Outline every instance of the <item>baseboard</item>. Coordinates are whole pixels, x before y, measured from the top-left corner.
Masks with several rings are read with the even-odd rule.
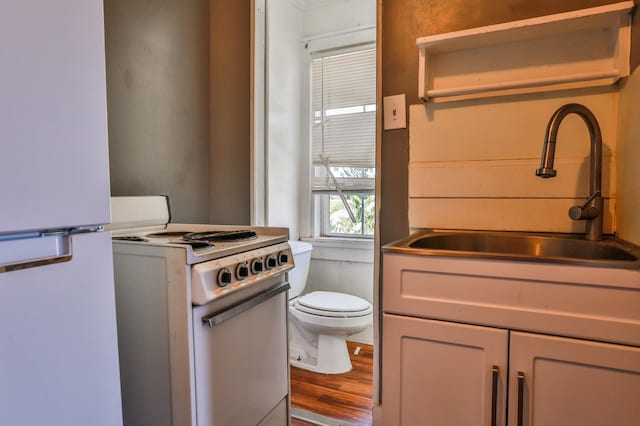
[[[294,408],[291,408],[291,417],[303,420],[309,422],[313,423],[319,426],[358,426],[355,424],[347,421],[335,419],[310,412]]]

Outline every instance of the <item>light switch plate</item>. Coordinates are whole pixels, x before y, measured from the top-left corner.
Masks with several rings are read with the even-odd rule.
[[[383,109],[384,115],[383,119],[384,125],[384,130],[406,128],[406,94],[401,94],[399,95],[387,96],[383,98]]]

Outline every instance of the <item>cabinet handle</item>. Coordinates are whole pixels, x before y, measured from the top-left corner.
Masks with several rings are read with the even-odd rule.
[[[524,416],[524,398],[525,378],[525,374],[522,372],[518,372],[517,376],[518,388],[518,393],[517,422],[517,426],[524,426],[523,420]]]
[[[498,366],[494,365],[492,368],[492,385],[491,420],[491,426],[497,426],[497,416],[498,390],[498,386],[500,371]]]

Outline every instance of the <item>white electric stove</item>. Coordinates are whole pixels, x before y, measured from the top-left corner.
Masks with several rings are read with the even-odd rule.
[[[112,224],[106,228],[112,231],[123,406],[125,426],[156,426],[287,425],[289,417],[289,376],[287,350],[287,289],[286,272],[294,266],[286,228],[177,224],[170,223],[170,210],[166,196],[146,197],[112,197]]]

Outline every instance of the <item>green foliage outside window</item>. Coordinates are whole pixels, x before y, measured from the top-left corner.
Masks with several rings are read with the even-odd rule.
[[[355,217],[355,221],[352,220],[342,200],[339,195],[333,194],[329,196],[329,234],[343,234],[355,236],[373,236],[375,228],[375,195],[368,193],[343,193],[350,208]],[[375,179],[375,168],[367,167],[334,167],[331,167],[332,174],[339,179]]]
[[[371,194],[345,194],[346,199],[356,219],[356,223],[352,221],[341,199],[338,195],[330,195],[330,214],[329,218],[331,234],[345,234],[354,235],[373,236],[375,228],[375,197]]]

